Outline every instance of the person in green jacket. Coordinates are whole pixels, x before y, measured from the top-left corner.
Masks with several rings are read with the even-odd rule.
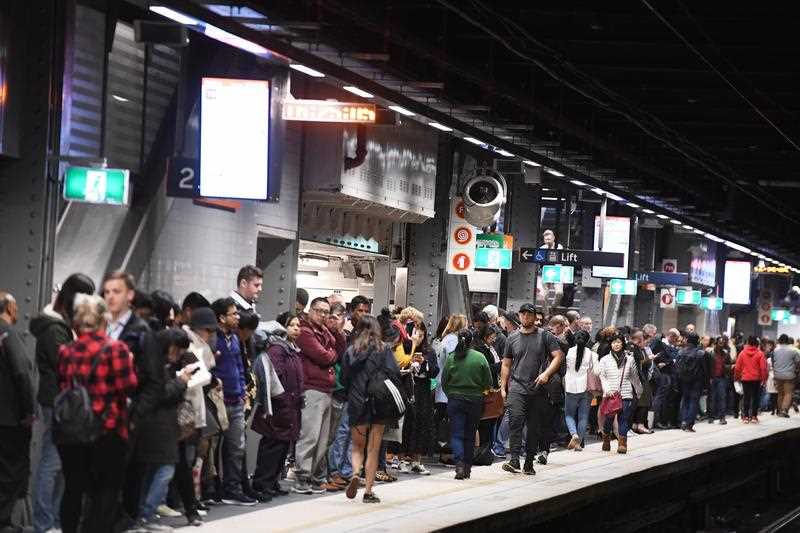
[[[470,348],[474,337],[470,330],[464,329],[458,333],[458,343],[455,350],[447,356],[442,383],[448,399],[447,410],[450,426],[451,442],[456,468],[455,480],[469,479],[473,458],[475,436],[483,410],[484,394],[492,387],[492,375],[487,360],[481,352]]]

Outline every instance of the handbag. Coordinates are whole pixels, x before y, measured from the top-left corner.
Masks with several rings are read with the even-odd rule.
[[[192,402],[184,398],[178,405],[177,412],[177,420],[179,428],[179,442],[187,439],[193,435],[195,430],[195,415]]]
[[[619,390],[614,392],[611,396],[604,397],[600,406],[600,413],[606,417],[611,417],[622,411],[622,405],[623,407],[621,392],[621,387],[627,362],[627,355],[621,372]]]
[[[592,364],[587,372],[587,390],[594,396],[598,396],[602,395],[602,384],[600,378],[595,373]]]
[[[494,419],[501,417],[504,409],[504,402],[500,390],[492,390],[483,397],[483,412],[482,410],[481,420]]]
[[[229,427],[229,422],[222,392],[215,388],[210,390],[208,393],[208,397],[215,408],[217,421],[221,432],[227,431]]]

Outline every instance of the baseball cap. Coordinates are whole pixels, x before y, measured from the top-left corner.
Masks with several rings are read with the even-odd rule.
[[[521,323],[519,316],[517,312],[509,311],[504,314],[504,318],[518,327],[522,324]]]
[[[213,310],[209,307],[199,307],[194,310],[191,315],[190,326],[193,330],[208,329],[212,329],[216,330],[218,326],[217,320]]]
[[[532,313],[536,313],[536,309],[534,305],[530,303],[524,303],[526,304],[521,305],[519,309],[519,313],[523,313],[525,312]]]

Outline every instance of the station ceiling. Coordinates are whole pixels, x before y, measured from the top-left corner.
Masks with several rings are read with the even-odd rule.
[[[800,112],[800,42],[796,38],[800,4],[635,0],[600,2],[569,0],[506,1],[470,0],[297,0],[282,3],[262,0],[204,1],[163,1],[178,8],[192,3],[227,19],[226,28],[261,32],[268,41],[311,53],[465,125],[460,131],[469,135],[480,129],[497,146],[525,149],[524,155],[573,177],[618,193],[632,201],[658,207],[685,222],[800,266],[796,235],[800,234],[800,130],[797,119]]]

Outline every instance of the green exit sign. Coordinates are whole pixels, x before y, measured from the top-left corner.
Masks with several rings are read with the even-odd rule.
[[[557,283],[570,284],[574,283],[574,267],[570,266],[556,265],[544,265],[542,268],[542,281],[546,283]]]
[[[637,295],[637,280],[621,279],[612,279],[609,281],[610,293],[613,295]]]
[[[716,297],[703,297],[701,301],[701,308],[708,310],[720,311],[723,307],[723,302],[722,298]]]
[[[791,314],[789,310],[781,309],[773,309],[771,312],[771,316],[772,320],[777,321],[782,321],[789,320]]]
[[[678,290],[676,296],[676,303],[680,305],[700,305],[702,300],[701,292],[694,290]]]
[[[512,263],[513,250],[509,249],[485,248],[476,248],[475,253],[475,268],[482,269],[491,269],[495,270],[502,269],[511,269]]]
[[[71,201],[115,205],[127,205],[129,194],[129,170],[123,169],[95,168],[70,166],[65,171],[63,195],[65,200]]]

